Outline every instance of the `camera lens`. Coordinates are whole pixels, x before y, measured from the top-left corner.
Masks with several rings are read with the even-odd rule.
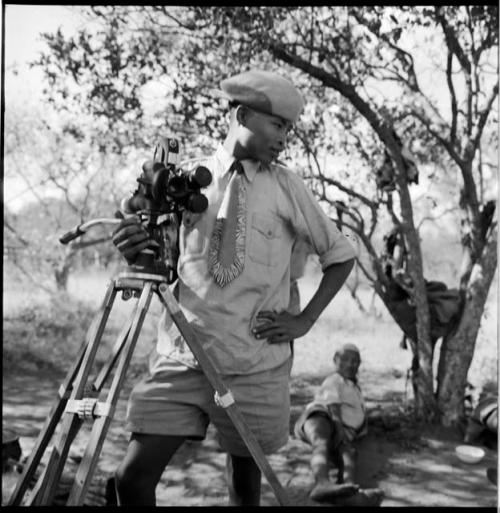
[[[204,166],[199,166],[191,172],[189,176],[190,182],[190,188],[202,188],[208,186],[212,180],[212,176],[209,170]]]
[[[207,209],[208,205],[208,199],[203,195],[198,193],[194,193],[189,195],[186,201],[185,205],[186,209],[194,213],[202,213]]]

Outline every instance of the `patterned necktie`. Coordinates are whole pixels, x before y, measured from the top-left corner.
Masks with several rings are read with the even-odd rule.
[[[246,196],[243,165],[238,161],[234,161],[229,171],[232,175],[226,189],[217,217],[210,244],[209,255],[209,270],[218,285],[224,287],[241,273],[244,267],[245,251],[246,211]]]

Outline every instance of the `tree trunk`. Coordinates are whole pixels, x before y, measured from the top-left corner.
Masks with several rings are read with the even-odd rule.
[[[415,312],[410,319],[410,317],[403,319],[401,310],[397,308],[397,304],[385,295],[378,293],[395,321],[405,334],[409,343],[413,356],[413,360],[411,369],[412,385],[414,393],[416,416],[429,422],[435,422],[439,420],[440,416],[438,406],[433,389],[433,376],[432,372],[433,350],[433,344],[431,339],[430,343],[430,349],[426,351],[424,345],[418,343],[414,340],[416,328],[410,330],[410,324],[414,325],[417,321]]]
[[[351,274],[351,280],[348,280],[345,284],[351,295],[351,296],[357,305],[359,309],[362,313],[368,313],[357,293],[360,284],[359,273],[359,266],[355,265],[352,273]]]
[[[55,270],[54,273],[57,289],[59,291],[66,291],[67,289],[67,285],[69,274],[69,269],[70,269],[68,265],[63,265],[62,267]]]
[[[415,393],[415,406],[417,417],[425,420],[430,423],[438,421],[440,416],[438,405],[435,398],[433,387],[433,346],[430,334],[430,316],[425,284],[421,283],[424,291],[422,295],[420,291],[416,293],[414,299],[416,307],[416,323],[417,339],[415,343],[414,355],[418,362],[413,371],[412,376],[412,380]],[[423,283],[423,276],[421,277]]]
[[[68,247],[65,252],[64,259],[61,265],[55,267],[54,274],[57,290],[61,292],[66,292],[67,288],[68,280],[71,269],[74,263],[74,260],[76,253],[71,247]]]
[[[396,180],[399,197],[401,213],[403,219],[402,230],[407,250],[406,272],[411,279],[413,291],[412,298],[416,308],[416,335],[414,355],[418,361],[412,373],[412,380],[415,393],[415,408],[417,418],[424,420],[431,423],[439,420],[439,411],[433,388],[433,346],[431,338],[431,327],[429,306],[423,271],[422,255],[419,236],[414,225],[412,205],[408,187],[405,165],[402,158],[400,145],[393,147],[389,144],[388,148],[396,164]]]
[[[437,378],[438,382],[437,397],[439,407],[442,414],[442,423],[447,426],[458,425],[464,416],[464,396],[468,372],[473,356],[477,337],[484,308],[497,265],[497,234],[495,230],[490,237],[481,258],[473,268],[466,294],[464,307],[455,331],[442,342]]]

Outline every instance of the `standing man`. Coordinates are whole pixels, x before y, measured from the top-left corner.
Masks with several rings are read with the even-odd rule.
[[[273,72],[251,70],[223,80],[220,88],[229,102],[229,124],[226,138],[213,155],[197,160],[196,165],[205,165],[213,174],[213,182],[203,191],[210,203],[203,214],[184,212],[179,232],[178,299],[180,307],[233,396],[246,422],[266,454],[273,453],[287,443],[289,431],[289,373],[291,361],[290,341],[304,336],[344,283],[354,264],[355,250],[324,212],[298,175],[274,161],[285,148],[287,135],[303,108],[302,96],[290,81]],[[226,468],[230,505],[260,505],[261,472],[225,411],[214,402],[214,391],[166,313],[160,321],[157,354],[147,379],[136,386],[130,397],[126,426],[132,433],[126,456],[117,472],[117,493],[121,505],[155,505],[155,489],[169,460],[186,439],[203,440],[209,421],[215,425],[221,446],[228,454]],[[303,310],[295,315],[287,312],[290,293],[290,263],[293,244],[298,239],[304,239],[319,256],[324,274],[317,291]],[[113,236],[114,243],[129,262],[152,243],[145,229],[132,217],[123,221]]]

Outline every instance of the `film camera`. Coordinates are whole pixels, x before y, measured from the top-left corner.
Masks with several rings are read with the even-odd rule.
[[[183,212],[202,213],[208,206],[208,199],[199,191],[211,183],[212,177],[210,171],[205,166],[199,166],[189,172],[182,170],[179,166],[179,142],[172,138],[161,138],[157,144],[154,153],[153,159],[144,163],[141,175],[137,178],[138,186],[131,196],[122,200],[117,217],[123,218],[124,214],[137,215],[150,236],[159,245],[144,249],[135,261],[128,264],[136,271],[161,275],[166,277],[168,284],[173,283],[177,278],[176,266],[179,252],[178,245],[178,232]],[[120,224],[120,219],[99,218],[82,223],[65,234],[59,239],[62,244],[66,244],[84,234],[89,228],[101,224]]]
[[[180,214],[184,209],[196,213],[201,213],[205,211],[208,205],[208,200],[199,190],[210,184],[212,179],[210,171],[205,166],[199,166],[189,173],[177,167],[179,152],[178,140],[165,138],[157,144],[152,161],[148,161],[143,164],[143,172],[137,180],[140,184],[130,199],[123,199],[121,206],[123,211],[129,213],[143,212],[164,214],[169,213]]]
[[[159,247],[145,249],[131,266],[138,270],[166,275],[170,284],[177,278],[176,272],[178,253],[178,229],[183,211],[203,213],[208,208],[208,200],[199,190],[212,182],[211,172],[205,166],[198,166],[194,170],[187,172],[178,167],[179,157],[179,145],[177,139],[165,138],[160,140],[155,149],[153,159],[143,164],[142,173],[137,180],[139,185],[130,198],[124,199],[121,203],[121,209],[124,214],[138,214],[142,224],[148,231],[152,239],[159,243]]]

